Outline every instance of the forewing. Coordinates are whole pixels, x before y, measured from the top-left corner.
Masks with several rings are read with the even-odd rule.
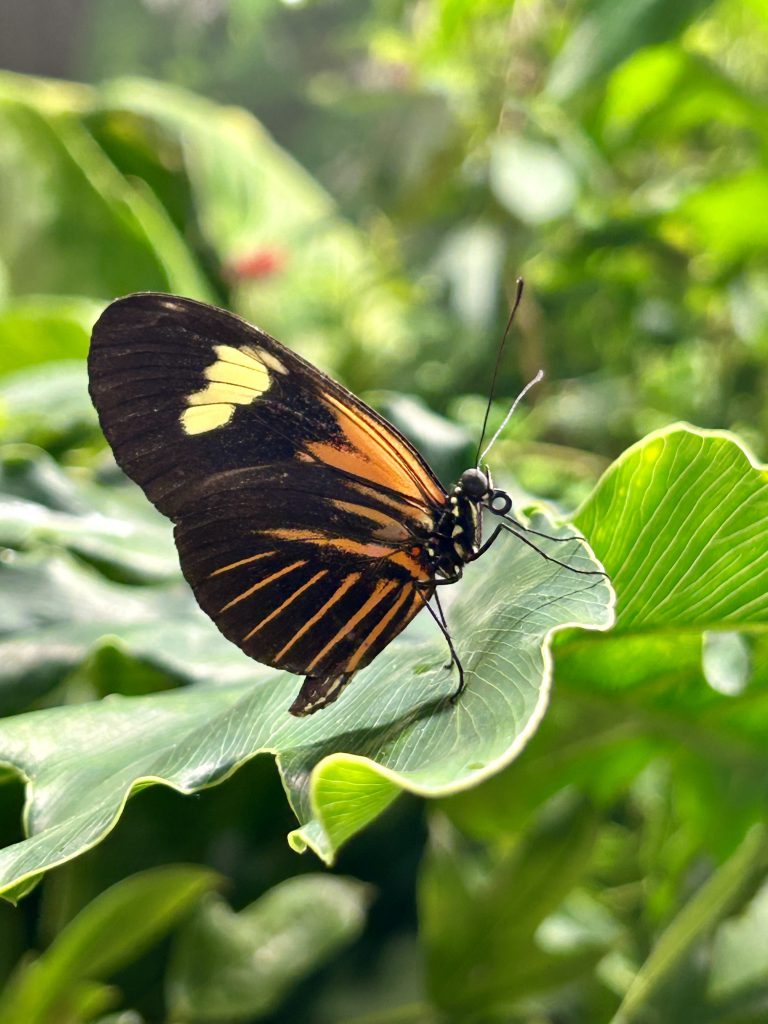
[[[201,606],[225,635],[256,660],[307,675],[322,698],[312,697],[311,709],[330,701],[348,675],[367,664],[422,608],[430,589],[422,542],[432,529],[445,497],[438,479],[403,436],[365,404],[282,345],[231,314],[188,299],[149,293],[126,297],[109,306],[94,328],[89,364],[91,395],[117,460],[160,510],[174,519],[182,568]]]
[[[442,486],[419,454],[395,428],[340,385],[276,341],[230,313],[186,298],[143,292],[116,301],[107,308],[94,327],[89,358],[90,392],[105,434],[121,467],[140,484],[160,510],[173,518],[192,500],[196,488],[214,474],[290,461],[320,462],[339,476],[353,477],[391,493],[414,510],[428,513],[445,499]]]

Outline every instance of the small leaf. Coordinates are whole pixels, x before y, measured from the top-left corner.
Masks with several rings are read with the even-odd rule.
[[[56,1024],[58,1005],[69,1003],[80,982],[88,982],[108,977],[140,956],[142,952],[166,933],[201,896],[218,882],[218,875],[207,869],[183,866],[172,866],[146,871],[123,880],[99,895],[69,923],[40,958],[22,970],[0,998],[0,1024]]]
[[[368,887],[354,880],[324,875],[304,875],[278,885],[248,907],[237,914],[219,897],[210,897],[178,937],[167,981],[168,1003],[173,1019],[193,1022],[250,1020],[264,1015],[277,1006],[294,985],[358,936],[364,924]]]
[[[739,896],[764,873],[768,862],[768,836],[763,826],[755,826],[747,835],[733,856],[711,876],[673,920],[657,941],[650,955],[633,980],[611,1024],[626,1024],[645,1019],[647,1005],[664,983],[674,976],[684,958],[695,944],[710,933],[719,921],[729,914]]]

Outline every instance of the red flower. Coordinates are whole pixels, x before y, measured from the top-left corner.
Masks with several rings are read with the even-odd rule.
[[[226,273],[229,278],[236,280],[260,280],[271,276],[283,270],[286,262],[285,254],[274,247],[263,247],[243,254],[229,261],[226,267]]]

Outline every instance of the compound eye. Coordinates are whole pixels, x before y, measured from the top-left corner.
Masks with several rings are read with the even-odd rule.
[[[460,478],[459,484],[463,492],[470,498],[479,499],[485,496],[489,490],[489,483],[485,474],[480,470],[473,468],[465,471]]]

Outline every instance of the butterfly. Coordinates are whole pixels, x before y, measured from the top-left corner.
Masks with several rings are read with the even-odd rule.
[[[469,467],[447,491],[419,452],[393,425],[338,383],[285,346],[230,312],[187,298],[157,293],[135,293],[111,303],[94,326],[88,360],[90,394],[117,462],[162,513],[172,519],[181,568],[199,604],[226,637],[255,660],[306,677],[289,712],[306,716],[335,701],[354,674],[372,661],[422,609],[427,608],[445,636],[459,674],[458,697],[465,677],[441,609],[430,605],[438,587],[460,580],[465,565],[478,559],[505,529],[534,547],[510,512],[513,503],[507,493],[494,488],[488,468]],[[503,519],[487,540],[481,539],[484,509]]]

